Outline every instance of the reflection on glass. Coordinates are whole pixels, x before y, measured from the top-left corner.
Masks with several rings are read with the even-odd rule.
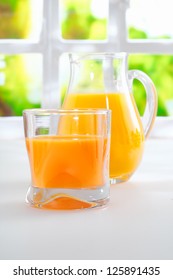
[[[15,115],[19,116],[22,115],[22,111],[27,108],[33,108],[40,107],[41,99],[42,70],[42,59],[41,55],[36,54],[28,55],[0,55],[0,116],[6,116]]]

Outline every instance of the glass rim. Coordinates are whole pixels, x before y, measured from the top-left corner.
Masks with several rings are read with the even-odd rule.
[[[73,114],[84,115],[104,115],[112,113],[110,112],[112,111],[108,109],[96,108],[78,109],[79,108],[73,109],[49,109],[37,108],[35,109],[27,109],[23,110],[23,115],[56,115],[60,114],[61,115],[66,114],[75,115]]]

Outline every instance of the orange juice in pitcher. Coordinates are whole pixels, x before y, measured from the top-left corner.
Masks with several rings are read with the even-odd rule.
[[[155,118],[157,106],[157,98],[155,88],[151,80],[147,75],[140,71],[136,70],[126,71],[126,54],[124,53],[115,54],[111,53],[94,53],[76,57],[70,53],[71,76],[68,91],[63,104],[63,109],[86,108],[104,108],[112,110],[111,123],[111,138],[110,161],[110,179],[112,183],[123,182],[129,179],[136,169],[141,161],[144,149],[144,142],[149,133]],[[145,86],[147,94],[147,109],[144,114],[143,123],[142,122],[137,109],[131,89],[132,83],[134,78],[139,79]]]

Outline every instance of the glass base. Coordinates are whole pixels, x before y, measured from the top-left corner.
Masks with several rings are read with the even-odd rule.
[[[99,188],[77,189],[67,189],[61,188],[63,189],[57,188],[59,189],[53,188],[39,188],[31,186],[29,187],[26,198],[26,202],[32,206],[38,208],[50,209],[65,210],[80,209],[98,207],[103,206],[107,204],[109,200],[109,192],[110,188],[109,183]]]
[[[111,185],[125,182],[129,180],[133,174],[134,173],[130,173],[128,174],[127,174],[114,178],[111,177],[110,179],[110,183]]]

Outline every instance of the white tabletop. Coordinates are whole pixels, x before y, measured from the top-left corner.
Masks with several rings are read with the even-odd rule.
[[[22,125],[21,118],[17,127],[20,133],[9,133],[9,127],[5,133],[1,129],[0,140],[0,259],[25,259],[91,259],[173,259],[173,140],[171,126],[173,131],[173,120],[169,121],[170,129],[167,130],[168,134],[163,133],[168,122],[162,124],[163,129],[156,136],[153,132],[152,138],[147,140],[143,159],[139,168],[129,182],[111,186],[111,199],[109,205],[105,208],[70,211],[61,211],[41,210],[32,208],[25,204],[25,197],[30,181],[29,165],[24,140],[21,130]],[[11,129],[15,131],[15,126],[10,124],[11,120],[6,120],[5,127],[10,125]],[[0,125],[4,127],[4,119]]]

